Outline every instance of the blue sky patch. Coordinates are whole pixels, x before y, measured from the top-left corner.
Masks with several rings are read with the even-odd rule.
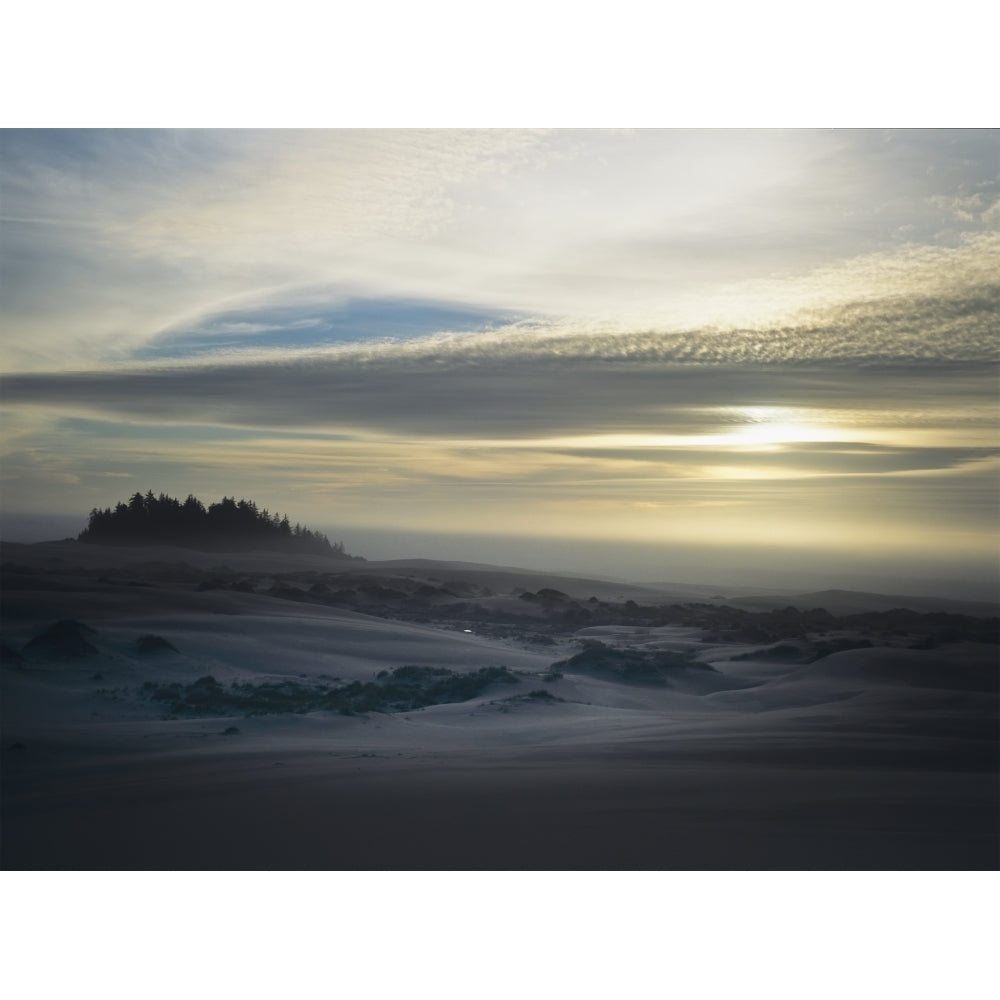
[[[188,357],[223,351],[276,348],[286,349],[319,347],[335,344],[388,340],[408,340],[442,332],[488,331],[525,317],[509,312],[470,308],[417,300],[383,299],[358,299],[336,306],[288,307],[232,311],[218,314],[191,328],[171,330],[144,347],[134,356],[141,360]]]

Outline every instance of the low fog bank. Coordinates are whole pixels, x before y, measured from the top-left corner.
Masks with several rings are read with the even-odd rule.
[[[0,508],[0,540],[25,544],[29,544],[77,537],[87,524],[87,516],[66,515],[4,511]]]
[[[977,558],[942,553],[934,556],[918,552],[908,556],[855,551],[838,553],[823,549],[786,548],[776,539],[756,547],[720,546],[580,538],[414,532],[352,527],[323,522],[316,527],[333,538],[342,539],[348,552],[371,561],[423,559],[508,566],[548,573],[563,573],[638,583],[681,582],[730,593],[740,589],[778,594],[824,590],[833,588],[919,596],[935,596],[1000,603],[1000,563],[988,544]],[[86,525],[85,517],[4,511],[0,518],[0,540],[28,544],[76,537]]]
[[[425,558],[516,566],[537,571],[604,577],[633,583],[670,581],[690,583],[727,593],[732,588],[750,588],[777,593],[823,590],[834,588],[1000,602],[1000,564],[987,544],[980,558],[901,556],[862,552],[837,553],[826,550],[790,549],[764,542],[758,547],[684,545],[616,540],[549,538],[530,536],[488,536],[441,533],[429,534],[363,529],[342,530],[348,550],[374,560]]]

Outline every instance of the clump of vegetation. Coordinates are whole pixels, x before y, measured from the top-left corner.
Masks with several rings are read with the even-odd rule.
[[[152,654],[164,652],[178,652],[175,646],[161,636],[150,634],[139,637],[136,643],[136,648],[139,653],[146,654]]]
[[[586,602],[592,611],[592,624],[638,624],[654,627],[676,624],[704,630],[707,641],[770,644],[780,643],[793,637],[801,639],[834,629],[853,630],[874,635],[894,634],[914,636],[917,640],[940,644],[964,641],[997,644],[1000,640],[1000,620],[996,616],[982,617],[946,612],[920,612],[903,608],[881,611],[834,615],[822,607],[800,609],[793,606],[765,611],[753,611],[722,604],[695,603],[641,606],[632,601],[610,603],[591,598]]]
[[[173,545],[208,550],[272,549],[349,558],[340,542],[331,544],[325,535],[297,524],[292,526],[287,516],[258,509],[255,502],[226,497],[207,507],[191,494],[184,502],[161,493],[157,498],[151,490],[144,495],[137,491],[127,503],[119,502],[115,508],[91,509],[87,526],[77,539],[81,542],[116,545]]]
[[[463,674],[443,668],[404,665],[391,671],[383,671],[371,682],[356,681],[345,685],[307,684],[289,680],[256,684],[235,682],[227,688],[209,674],[190,684],[145,682],[141,690],[144,695],[165,705],[173,715],[254,715],[307,712],[325,710],[348,715],[370,712],[392,712],[409,711],[434,705],[471,700],[495,683],[511,684],[520,682],[506,667],[490,667]]]
[[[683,671],[702,671],[715,673],[713,667],[695,660],[688,654],[681,654],[668,651],[656,651],[629,649],[625,650],[615,648],[595,640],[587,640],[582,651],[567,659],[551,664],[549,676],[566,671],[603,673],[624,680],[660,684],[665,683],[671,673]]]
[[[542,689],[536,689],[523,696],[524,700],[530,700],[544,702],[550,702],[563,701],[563,699],[553,696],[549,691]]]
[[[73,620],[61,620],[51,625],[40,634],[29,641],[24,647],[23,652],[63,658],[82,658],[96,655],[99,651],[88,639],[97,635],[95,630],[80,622]]]
[[[499,703],[491,702],[491,704],[498,705],[499,711],[506,713],[520,705],[564,703],[564,699],[554,696],[549,692],[543,689],[536,689],[526,694],[519,694],[502,699]]]

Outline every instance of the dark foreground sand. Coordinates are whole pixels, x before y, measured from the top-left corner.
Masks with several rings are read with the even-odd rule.
[[[909,759],[856,747],[802,754],[793,747],[719,752],[682,745],[480,754],[425,754],[421,758],[285,749],[278,745],[239,753],[128,756],[32,767],[23,754],[4,754],[3,864],[5,868],[88,869],[759,869],[763,868],[990,869],[997,867],[1000,820],[996,772],[939,768],[931,753],[914,750]]]

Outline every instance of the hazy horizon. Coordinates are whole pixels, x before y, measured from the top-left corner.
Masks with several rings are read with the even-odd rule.
[[[0,166],[3,284],[2,503],[8,537],[41,516],[63,524],[144,490],[202,497],[245,496],[319,529],[370,559],[415,555],[630,577],[764,586],[931,587],[971,586],[996,595],[997,475],[1000,464],[996,317],[1000,311],[1000,133],[996,130],[493,130],[4,131]]]
[[[989,553],[978,563],[943,567],[916,559],[907,564],[885,564],[877,558],[848,553],[839,559],[818,553],[778,553],[765,547],[651,546],[647,544],[570,538],[550,539],[528,536],[495,536],[360,529],[345,532],[330,524],[305,524],[328,534],[332,541],[343,541],[347,552],[370,561],[426,559],[447,562],[466,562],[636,583],[673,583],[717,587],[720,592],[745,588],[785,593],[843,589],[915,596],[932,596],[997,603],[1000,598],[1000,579]],[[6,511],[0,522],[0,540],[30,545],[76,537],[86,524],[85,517],[38,516]]]

